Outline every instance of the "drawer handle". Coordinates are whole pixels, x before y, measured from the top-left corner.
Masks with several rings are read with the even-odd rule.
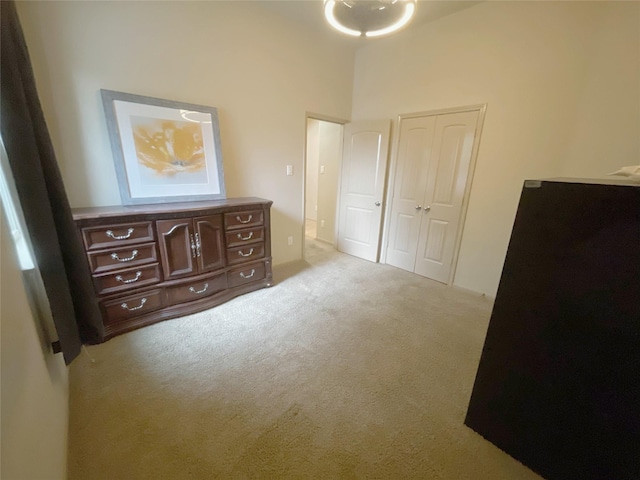
[[[195,288],[193,287],[189,287],[189,291],[195,294],[201,294],[207,291],[208,287],[209,284],[207,283],[206,282],[201,290],[195,290]]]
[[[255,273],[255,269],[252,269],[250,274],[249,275],[245,275],[244,272],[240,272],[240,277],[247,279],[253,277]]]
[[[248,236],[247,237],[243,237],[240,233],[237,234],[237,238],[244,241],[250,240],[253,236],[253,233],[255,232],[250,232]]]
[[[252,247],[249,252],[250,253],[243,253],[240,249],[238,252],[239,255],[243,257],[248,257],[252,255],[254,251],[254,250]]]
[[[141,300],[140,305],[135,307],[129,307],[127,303],[122,303],[121,306],[122,309],[125,309],[129,311],[133,311],[141,309],[147,301],[147,298],[143,297]]]
[[[250,213],[247,220],[242,220],[240,216],[236,216],[236,220],[241,223],[244,224],[248,223],[252,220],[252,216]]]
[[[141,271],[137,271],[134,278],[129,279],[125,281],[121,275],[117,275],[115,278],[116,280],[125,284],[127,284],[135,282],[139,279],[142,274],[142,272]]]
[[[129,228],[126,235],[117,236],[115,235],[114,234],[112,230],[107,230],[105,233],[107,236],[113,238],[111,239],[120,240],[124,240],[130,238],[131,234],[134,232],[134,228]]]
[[[135,259],[138,254],[138,250],[133,250],[132,253],[131,257],[121,258],[120,259],[117,253],[113,253],[111,254],[111,258],[120,262],[128,262],[134,259]]]

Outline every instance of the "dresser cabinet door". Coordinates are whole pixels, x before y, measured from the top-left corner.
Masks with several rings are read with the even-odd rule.
[[[197,248],[196,255],[199,272],[203,273],[223,268],[225,264],[224,259],[224,245],[223,243],[224,233],[221,215],[211,215],[213,216],[198,217],[194,219],[195,233],[195,239]]]
[[[192,232],[192,219],[178,219],[176,220],[161,220],[156,222],[159,245],[161,252],[162,266],[165,280],[179,278],[196,273],[196,248],[195,239]]]

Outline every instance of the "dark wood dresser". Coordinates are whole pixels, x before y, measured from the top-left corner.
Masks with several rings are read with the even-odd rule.
[[[270,213],[271,201],[253,197],[221,200],[166,204],[85,208],[73,209],[73,216],[84,245],[97,300],[101,309],[104,326],[104,341],[116,335],[163,320],[194,313],[213,307],[239,295],[272,285],[270,226]]]

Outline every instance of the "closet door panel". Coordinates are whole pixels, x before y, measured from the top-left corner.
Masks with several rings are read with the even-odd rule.
[[[435,125],[435,116],[404,119],[401,121],[394,190],[390,217],[390,233],[386,259],[386,263],[410,271],[414,270],[425,193],[432,156],[432,148]]]
[[[433,145],[432,160],[428,167],[429,171],[423,203],[421,228],[417,248],[418,253],[414,272],[447,284],[450,279],[465,191],[471,159],[478,115],[477,111],[438,115],[436,118]]]

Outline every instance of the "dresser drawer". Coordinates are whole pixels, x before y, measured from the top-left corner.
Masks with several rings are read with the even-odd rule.
[[[231,265],[243,263],[258,259],[264,257],[265,249],[264,243],[258,243],[254,244],[238,247],[227,249],[227,264]]]
[[[262,210],[254,210],[245,212],[225,213],[224,218],[225,230],[232,230],[251,227],[261,225],[264,223],[264,214]]]
[[[147,243],[149,244],[136,245],[128,247],[114,248],[107,250],[87,253],[92,273],[98,273],[140,265],[144,264],[157,262],[157,252],[155,243]]]
[[[244,284],[264,279],[265,277],[265,267],[264,262],[260,262],[249,265],[233,268],[227,272],[228,278],[228,284],[230,288]]]
[[[166,288],[167,298],[168,305],[177,304],[210,296],[227,288],[227,278],[225,273],[199,279],[191,279],[187,282],[183,282],[178,285],[174,285]]]
[[[89,251],[122,246],[134,243],[142,243],[154,241],[154,234],[152,226],[152,222],[138,222],[136,223],[130,223],[107,225],[103,225],[96,227],[88,227],[82,229],[82,234],[86,250]]]
[[[257,227],[253,228],[245,229],[225,233],[226,243],[227,247],[234,247],[261,241],[264,241],[264,227]]]
[[[160,282],[161,278],[159,264],[147,265],[125,269],[110,273],[93,276],[94,283],[97,293],[103,295],[154,284]]]
[[[113,323],[159,309],[163,307],[163,293],[162,289],[156,289],[141,293],[119,297],[118,298],[102,302],[105,323]]]

